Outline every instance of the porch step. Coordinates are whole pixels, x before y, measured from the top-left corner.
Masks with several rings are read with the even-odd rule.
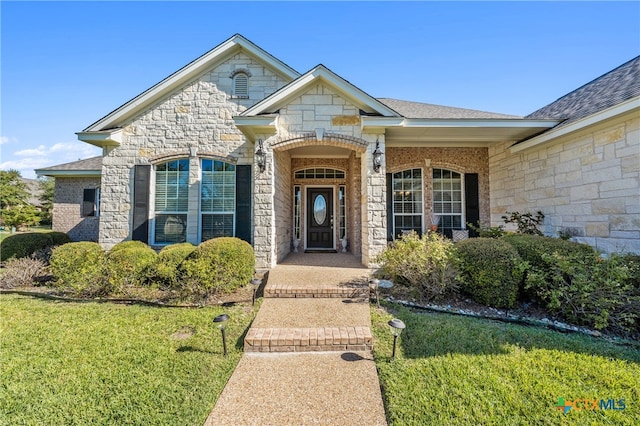
[[[370,327],[364,326],[343,326],[341,327],[319,327],[297,328],[262,328],[252,327],[247,334],[244,341],[244,352],[302,352],[325,351],[360,351],[373,350],[373,339]]]
[[[271,284],[266,286],[264,290],[264,298],[358,298],[368,298],[369,294],[369,289],[367,284],[363,283],[352,282],[343,284],[316,284],[312,286],[301,284]]]

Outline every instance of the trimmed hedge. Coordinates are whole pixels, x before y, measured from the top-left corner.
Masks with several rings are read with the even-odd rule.
[[[149,270],[148,277],[150,284],[162,287],[175,288],[179,287],[180,279],[179,272],[179,268],[181,264],[196,248],[192,243],[181,243],[164,247],[159,253],[155,263]]]
[[[501,238],[515,248],[522,259],[528,262],[530,266],[544,268],[548,266],[548,262],[544,260],[543,255],[546,254],[557,253],[561,255],[574,255],[591,256],[598,255],[594,248],[588,245],[561,239],[535,235],[515,234],[506,234]]]
[[[516,301],[520,284],[523,277],[524,265],[517,251],[508,243],[499,239],[483,238],[473,238],[456,243],[459,259],[460,279],[462,283],[462,290],[478,303],[499,308],[512,308]]]
[[[149,246],[145,243],[141,241],[133,240],[127,240],[116,244],[109,250],[109,254],[120,250],[132,248],[138,248],[142,249],[149,248]]]
[[[189,293],[196,295],[206,296],[220,292],[230,292],[248,283],[254,275],[255,257],[252,245],[238,238],[232,237],[220,237],[203,242],[180,264],[180,276],[183,281],[184,289]]]
[[[41,233],[20,233],[8,236],[0,244],[0,261],[5,261],[11,258],[20,258],[27,257],[39,250],[52,246],[64,244],[70,242],[68,235],[60,232],[43,232]]]
[[[99,244],[94,242],[76,242],[62,245],[53,249],[50,261],[50,269],[55,278],[54,285],[59,288],[72,291],[77,295],[102,295],[111,293],[105,276],[105,267],[106,257],[105,253]]]
[[[107,256],[106,266],[106,270],[111,289],[115,292],[119,292],[123,290],[127,287],[136,286],[141,286],[146,284],[146,279],[149,268],[156,263],[157,257],[157,253],[150,247],[142,242],[142,247],[138,244],[129,244],[116,250],[111,250]]]

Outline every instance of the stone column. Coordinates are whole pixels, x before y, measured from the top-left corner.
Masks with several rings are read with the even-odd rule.
[[[256,268],[261,269],[267,269],[275,266],[275,229],[274,196],[274,156],[268,140],[264,139],[263,148],[266,154],[266,166],[263,173],[255,162],[253,168],[255,174],[254,185],[254,248],[256,259]]]
[[[368,266],[373,266],[375,257],[386,247],[387,226],[386,213],[386,181],[385,177],[386,165],[386,156],[383,154],[381,169],[377,172],[373,170],[373,156],[372,154],[376,147],[376,140],[370,140],[366,151],[361,158],[361,182],[362,186],[361,193],[362,235],[362,263]],[[380,150],[385,153],[385,143],[384,138],[379,138]]]

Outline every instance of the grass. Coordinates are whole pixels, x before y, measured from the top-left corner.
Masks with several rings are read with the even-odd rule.
[[[203,424],[241,356],[243,335],[255,313],[253,307],[240,305],[226,308],[169,308],[89,302],[83,303],[48,301],[16,295],[1,295],[0,300],[0,424],[16,425],[143,424]],[[227,332],[229,357],[223,357],[220,331],[213,326],[212,319],[224,311],[231,317]]]
[[[480,425],[553,425],[557,424],[612,425],[639,425],[640,419],[640,343],[620,346],[599,339],[577,334],[563,334],[548,330],[444,314],[417,312],[388,304],[386,309],[372,309],[372,323],[375,340],[375,357],[390,425],[439,424]],[[566,415],[555,408],[559,397],[572,401],[579,399],[601,400],[624,399],[626,410],[571,410]],[[407,329],[401,335],[395,360],[391,361],[392,341],[387,323],[392,315],[405,321]]]

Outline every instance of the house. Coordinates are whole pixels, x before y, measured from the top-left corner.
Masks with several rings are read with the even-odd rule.
[[[640,252],[640,205],[639,182],[640,146],[640,61],[638,57],[528,116],[523,117],[384,98],[375,98],[320,64],[302,75],[240,35],[235,35],[78,133],[78,139],[102,148],[104,156],[38,170],[37,174],[57,177],[53,228],[70,233],[72,239],[94,239],[107,248],[126,239],[144,240],[154,247],[185,241],[196,243],[217,236],[238,236],[254,245],[258,268],[270,268],[293,251],[346,251],[360,257],[366,266],[396,235],[413,230],[424,232],[434,221],[445,235],[464,239],[468,234],[467,223],[498,226],[505,211],[544,211],[544,232],[551,236],[563,231],[606,251],[621,250]]]

